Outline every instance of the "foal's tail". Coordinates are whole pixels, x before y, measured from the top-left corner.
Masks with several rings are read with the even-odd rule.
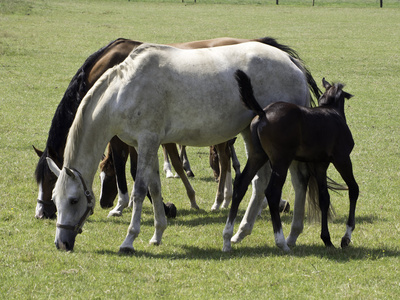
[[[312,168],[310,164],[308,164],[308,168],[310,173],[310,178],[309,178],[307,194],[308,212],[308,217],[310,221],[320,221],[321,213],[319,202],[319,190],[316,178],[313,173]],[[336,192],[342,190],[348,190],[347,186],[338,183],[331,179],[332,178],[327,177],[327,181],[328,189]],[[336,214],[332,203],[330,203],[328,214],[328,219],[332,219]]]
[[[243,71],[238,69],[235,73],[235,77],[238,83],[242,102],[243,102],[246,107],[251,110],[255,112],[260,118],[265,115],[264,111],[255,98],[250,78]]]

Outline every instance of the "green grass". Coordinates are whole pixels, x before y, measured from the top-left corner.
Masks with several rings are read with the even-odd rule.
[[[105,299],[142,298],[253,299],[257,298],[374,299],[397,298],[400,290],[399,234],[400,132],[399,104],[400,60],[399,47],[400,25],[400,5],[398,0],[384,1],[384,9],[379,9],[377,1],[316,1],[316,6],[311,8],[308,1],[280,1],[282,5],[276,6],[274,1],[239,1],[247,5],[223,4],[213,5],[214,1],[201,0],[196,4],[173,1],[153,2],[53,0],[21,1],[0,0],[0,214],[0,298]],[[84,226],[84,233],[77,237],[74,253],[58,252],[54,246],[55,220],[34,220],[37,190],[33,175],[38,160],[30,145],[44,148],[53,114],[72,76],[90,54],[117,37],[162,43],[182,42],[222,36],[250,38],[272,36],[296,49],[307,64],[318,82],[325,76],[328,81],[341,81],[347,84],[346,91],[355,95],[346,106],[346,115],[356,143],[352,156],[356,178],[361,190],[356,213],[356,226],[351,247],[345,250],[326,250],[319,236],[319,224],[307,223],[295,249],[287,256],[275,247],[268,211],[255,224],[252,235],[234,248],[232,253],[222,253],[222,232],[228,211],[210,212],[216,190],[208,164],[208,148],[188,148],[189,156],[196,176],[192,181],[201,210],[197,212],[190,210],[183,186],[177,179],[162,179],[164,201],[173,201],[179,209],[178,219],[170,220],[161,246],[155,247],[148,244],[154,230],[152,210],[147,200],[144,206],[141,234],[134,243],[137,253],[132,256],[119,255],[117,251],[125,236],[130,219],[130,211],[117,219],[106,219],[108,212],[96,206],[95,213]],[[333,242],[337,247],[344,232],[348,208],[347,194],[331,195],[337,214],[330,227]],[[291,184],[286,184],[283,197],[293,202],[294,193]],[[245,163],[243,144],[239,139],[236,146],[243,167]],[[289,234],[291,218],[291,214],[283,216],[284,233]],[[247,196],[239,213],[240,219],[247,204]],[[94,185],[95,195],[100,194],[97,178]],[[336,171],[330,170],[330,175],[339,180]]]

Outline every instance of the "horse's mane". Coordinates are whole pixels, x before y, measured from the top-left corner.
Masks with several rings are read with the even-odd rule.
[[[110,85],[116,80],[123,81],[124,76],[135,66],[130,63],[130,60],[135,61],[136,57],[141,54],[149,48],[167,47],[171,48],[173,47],[151,44],[142,44],[134,50],[132,52],[123,62],[105,71],[86,94],[82,100],[70,127],[64,151],[64,162],[69,162],[76,151],[77,143],[82,132],[82,127],[85,111],[89,104],[95,105]]]
[[[322,92],[318,87],[314,79],[302,60],[296,51],[290,47],[286,45],[278,43],[275,38],[267,37],[257,39],[253,40],[259,42],[275,47],[285,52],[290,56],[292,61],[303,71],[306,76],[309,88],[313,95],[318,100],[322,93]],[[311,97],[310,102],[310,106],[315,106],[315,102]]]
[[[49,148],[53,149],[57,154],[60,149],[64,148],[69,130],[75,117],[76,112],[82,100],[82,95],[86,95],[87,91],[86,78],[88,70],[90,70],[95,63],[111,45],[117,42],[125,40],[126,39],[118,39],[111,42],[106,46],[89,56],[73,77],[62,99],[57,108],[51,124],[45,150],[39,161],[35,171],[35,177],[37,182],[39,183],[47,172],[50,172],[46,162],[46,158],[48,155]],[[62,160],[62,156],[58,159]]]

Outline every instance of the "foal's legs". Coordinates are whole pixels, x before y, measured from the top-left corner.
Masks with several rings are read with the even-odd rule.
[[[353,173],[352,164],[349,156],[342,161],[336,161],[334,164],[336,168],[341,175],[343,179],[346,183],[348,187],[350,204],[348,220],[346,226],[347,227],[346,232],[341,241],[341,247],[343,248],[348,246],[351,241],[351,235],[354,230],[355,226],[355,213],[356,205],[359,193],[359,188],[357,183],[355,180]]]
[[[272,171],[270,180],[267,188],[265,192],[265,195],[268,201],[271,217],[275,239],[276,245],[284,251],[287,252],[291,250],[287,245],[283,232],[282,227],[279,210],[279,203],[281,198],[282,190],[284,184],[286,179],[287,173],[290,163],[286,161],[281,161],[272,163]]]
[[[171,144],[167,144],[163,145],[163,149],[164,149],[169,153],[173,167],[181,179],[184,185],[191,204],[191,208],[198,209],[199,209],[199,207],[196,202],[195,196],[195,192],[188,179],[186,175],[182,165],[182,161],[180,160],[179,155],[176,144],[172,143]]]
[[[316,164],[315,171],[315,176],[317,181],[319,192],[319,204],[321,212],[321,237],[326,247],[333,247],[331,240],[329,231],[328,226],[328,216],[330,204],[330,196],[328,190],[327,183],[327,179],[326,172],[329,165],[325,163],[321,164]]]
[[[258,171],[256,177],[255,175],[252,181],[252,195],[246,211],[241,222],[238,230],[236,234],[232,237],[231,242],[234,243],[238,243],[244,238],[251,233],[253,227],[257,216],[258,215],[263,201],[265,197],[264,192],[268,182],[267,181],[268,171],[270,167],[269,164],[264,164]],[[245,142],[247,156],[250,157],[250,153],[254,152],[254,147],[249,128],[242,132],[243,138]]]
[[[248,186],[256,174],[259,169],[263,166],[268,159],[267,155],[263,152],[253,153],[250,154],[245,167],[242,173],[238,175],[235,179],[234,186],[231,209],[230,210],[226,225],[223,231],[223,251],[226,252],[231,250],[231,239],[233,234],[234,224],[237,214],[239,205],[243,198],[248,188]],[[237,240],[234,241],[232,238],[232,242],[236,242]],[[251,233],[252,226],[250,230]]]

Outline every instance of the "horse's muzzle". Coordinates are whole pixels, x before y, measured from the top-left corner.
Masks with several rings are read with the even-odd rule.
[[[74,246],[77,233],[74,232],[70,230],[59,229],[57,228],[56,232],[55,245],[57,249],[62,250],[69,251],[73,251]]]

